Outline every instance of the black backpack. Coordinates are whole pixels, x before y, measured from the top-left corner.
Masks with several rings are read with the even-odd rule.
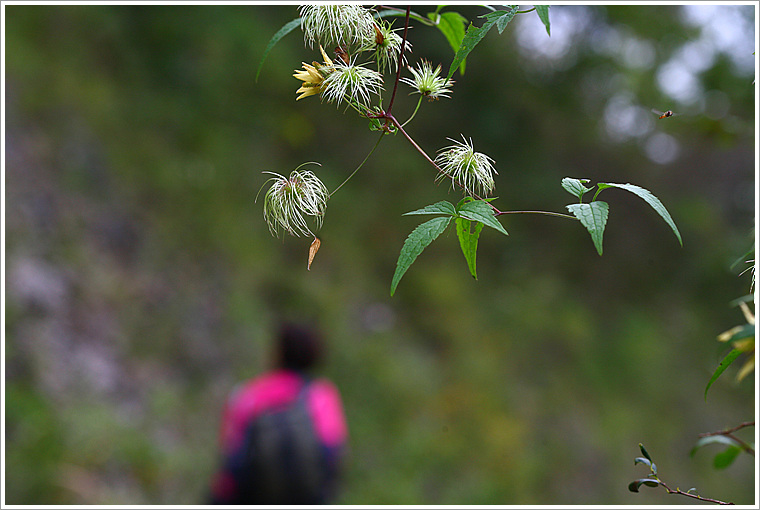
[[[305,380],[295,401],[289,405],[270,409],[253,419],[247,428],[242,450],[238,484],[242,504],[322,504],[327,496],[330,472],[325,448],[317,436],[313,421],[310,415],[307,402],[309,383]]]

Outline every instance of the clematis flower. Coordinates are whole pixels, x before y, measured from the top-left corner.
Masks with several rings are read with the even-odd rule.
[[[296,92],[299,96],[295,99],[297,100],[321,93],[324,88],[324,81],[326,76],[333,71],[333,62],[326,54],[321,45],[319,47],[324,59],[324,64],[320,64],[314,60],[311,65],[303,62],[303,70],[295,70],[293,76],[303,82],[301,86]]]
[[[458,182],[468,195],[486,195],[490,194],[495,186],[493,175],[498,173],[493,166],[494,160],[484,154],[474,151],[472,141],[467,142],[463,136],[463,143],[450,139],[455,144],[441,150],[435,161],[442,171],[435,180],[441,180],[447,177],[452,179],[452,186]]]
[[[273,183],[264,196],[264,217],[272,234],[278,236],[279,232],[285,232],[294,236],[315,236],[306,223],[305,216],[313,216],[317,229],[321,228],[326,207],[326,203],[329,196],[327,189],[318,177],[312,172],[308,170],[299,170],[305,163],[290,173],[288,177],[272,172],[264,172],[275,176],[270,179]]]

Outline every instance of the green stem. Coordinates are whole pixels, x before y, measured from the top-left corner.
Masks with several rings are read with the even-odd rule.
[[[331,193],[330,193],[328,198],[330,198],[354,176],[358,171],[366,162],[374,152],[383,138],[386,133],[385,132],[381,132],[380,136],[374,146],[368,154],[355,170],[351,174]]]
[[[402,127],[408,124],[415,116],[421,104],[422,100],[422,96],[420,96],[420,97],[417,104],[415,109],[411,116],[402,124]]]
[[[533,11],[537,9],[534,7],[532,8],[527,10],[521,11],[516,11],[516,13],[528,13]]]

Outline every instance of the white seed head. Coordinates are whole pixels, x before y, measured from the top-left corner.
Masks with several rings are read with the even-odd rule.
[[[297,168],[288,177],[272,172],[264,172],[274,175],[270,180],[274,182],[264,197],[264,217],[272,234],[278,236],[281,231],[294,236],[315,236],[306,224],[305,216],[313,216],[317,230],[321,227],[329,195],[327,189],[318,177],[312,172],[308,170],[301,171]]]
[[[430,61],[423,60],[414,68],[409,67],[409,71],[413,74],[413,78],[401,78],[401,81],[409,85],[416,90],[411,93],[418,93],[429,98],[431,100],[437,99],[441,97],[447,97],[452,92],[448,87],[454,83],[454,80],[449,80],[447,85],[446,79],[440,77],[441,67],[440,63],[434,70]]]
[[[369,46],[360,49],[360,51],[373,51],[376,62],[381,73],[385,72],[386,69],[390,69],[395,72],[397,69],[401,46],[403,39],[392,29],[392,25],[379,19],[374,28],[374,37]],[[407,40],[405,44],[405,51],[411,51],[412,44]],[[402,62],[406,63],[406,56],[402,56]]]
[[[320,43],[324,46],[333,45],[345,46],[356,45],[363,46],[374,37],[374,23],[372,14],[369,10],[359,5],[327,5],[321,4],[304,5],[299,8],[301,16],[301,27],[304,33],[304,41],[312,49],[315,42]]]
[[[459,183],[466,193],[470,195],[487,195],[491,193],[495,186],[493,175],[498,173],[493,166],[494,160],[482,153],[474,151],[472,141],[467,141],[463,136],[463,143],[449,138],[455,144],[441,150],[434,162],[442,169],[436,180],[441,180],[447,177],[452,179],[452,188],[455,183]]]
[[[379,94],[383,87],[383,79],[381,74],[362,65],[358,65],[353,62],[346,64],[338,58],[333,65],[333,72],[329,73],[322,84],[323,90],[321,96],[329,102],[334,102],[339,105],[343,101],[352,100],[367,107],[370,102],[370,94]]]

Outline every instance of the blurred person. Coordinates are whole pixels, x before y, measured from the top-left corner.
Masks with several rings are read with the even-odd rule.
[[[321,361],[324,345],[319,334],[304,326],[286,323],[281,326],[275,349],[274,365],[271,370],[238,386],[229,397],[223,413],[220,436],[222,461],[212,483],[210,500],[214,504],[325,504],[335,499],[347,437],[347,427],[339,392],[332,382],[323,378],[314,379],[311,372]]]

